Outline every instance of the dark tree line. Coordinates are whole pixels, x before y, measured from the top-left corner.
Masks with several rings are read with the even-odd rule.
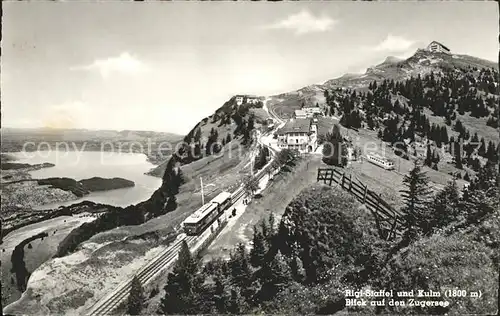
[[[480,165],[479,159],[472,154],[476,153],[492,162],[498,162],[498,145],[490,141],[486,144],[483,138],[478,150],[474,151],[474,142],[480,141],[471,139],[471,135],[457,116],[468,114],[474,117],[488,117],[487,124],[493,127],[498,126],[498,91],[494,85],[498,85],[498,71],[490,69],[480,69],[468,67],[464,69],[457,68],[445,70],[441,73],[432,72],[424,76],[418,75],[402,81],[384,80],[380,82],[374,81],[370,83],[368,92],[358,92],[339,88],[324,92],[331,113],[338,113],[342,116],[340,121],[343,126],[356,128],[364,125],[370,129],[379,129],[378,135],[381,139],[394,145],[397,154],[407,158],[409,149],[404,140],[411,142],[415,141],[415,134],[433,142],[437,147],[459,148],[458,143],[462,144],[465,151],[460,153],[452,152],[457,167],[461,168],[465,164],[477,171]],[[443,117],[444,124],[431,124],[428,117],[424,113],[425,108],[432,111],[433,115]],[[457,140],[450,138],[447,125],[458,133]],[[426,164],[437,168],[437,163],[432,164],[432,157],[426,157]],[[430,156],[436,157],[433,148]],[[359,115],[362,108],[363,114]]]
[[[31,242],[37,239],[42,239],[48,236],[49,233],[43,232],[28,238],[24,240],[15,247],[12,253],[11,258],[11,273],[14,273],[16,277],[16,284],[17,288],[20,292],[24,292],[26,289],[27,283],[31,273],[27,270],[25,261],[24,260],[24,248],[27,244],[29,249],[31,249]]]
[[[229,125],[234,122],[236,126],[232,134],[223,135],[219,135],[219,130],[214,127],[211,128],[206,141],[202,139],[201,123],[195,126],[184,138],[184,144],[177,153],[178,161],[182,164],[188,164],[192,162],[211,155],[219,153],[225,145],[230,143],[234,139],[241,137],[242,144],[247,145],[251,145],[252,141],[252,133],[255,128],[255,116],[250,112],[250,108],[262,106],[262,101],[256,104],[244,103],[240,105],[236,104],[235,98],[232,98],[216,111],[212,117],[212,123],[220,122],[218,127]]]

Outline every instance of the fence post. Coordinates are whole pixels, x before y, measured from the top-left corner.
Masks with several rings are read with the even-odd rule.
[[[394,234],[395,236],[395,231],[397,224],[397,219],[395,216],[393,224],[389,233],[386,240],[390,240],[391,239]]]
[[[352,174],[350,174],[349,177],[349,190],[351,193],[352,189]]]
[[[331,169],[329,169],[329,186],[332,186],[333,176],[333,170]]]
[[[367,203],[366,202],[367,190],[367,185],[365,185],[364,191],[363,204]]]
[[[379,216],[376,210],[373,210],[372,213],[375,219],[376,225],[379,235],[380,238],[385,239],[384,236],[382,228],[379,220]]]
[[[342,179],[341,188],[344,189],[345,176],[344,172],[342,175]]]

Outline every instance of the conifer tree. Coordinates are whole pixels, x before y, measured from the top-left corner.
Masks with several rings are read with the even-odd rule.
[[[403,178],[403,185],[406,187],[400,191],[405,205],[404,207],[405,215],[405,225],[406,227],[405,236],[408,241],[415,240],[417,234],[419,233],[418,226],[425,214],[429,196],[431,192],[428,186],[428,178],[425,172],[421,171],[418,161],[414,161],[414,168]]]
[[[481,144],[478,150],[478,154],[483,157],[487,156],[486,155],[486,146],[484,138],[481,138]]]
[[[221,277],[217,275],[214,279],[215,284],[214,289],[214,298],[213,296],[215,307],[217,312],[221,314],[226,314],[227,312],[227,306],[229,302],[229,300],[226,295],[226,287]]]
[[[430,166],[432,165],[432,157],[433,159],[432,150],[430,144],[427,145],[427,146],[425,162],[424,161],[425,165]]]
[[[334,125],[331,132],[327,133],[326,140],[323,149],[323,161],[328,164],[332,165],[345,166],[347,163],[347,149],[343,141],[339,126],[338,125]]]
[[[267,235],[270,237],[274,236],[276,233],[276,228],[275,217],[273,212],[271,212],[268,219],[269,234]]]
[[[448,133],[447,130],[446,126],[442,126],[441,129],[441,136],[440,138],[443,143],[447,144],[449,141]]]
[[[240,293],[235,289],[231,289],[230,299],[229,300],[227,308],[227,312],[230,314],[240,314],[242,311],[243,299]]]
[[[200,142],[201,138],[201,128],[198,128],[195,133],[194,136],[194,142]]]
[[[255,193],[259,188],[259,182],[257,178],[249,175],[245,177],[244,182],[244,188],[247,194],[251,196],[253,196]]]
[[[272,260],[267,264],[259,271],[262,284],[260,295],[261,298],[272,298],[278,293],[285,288],[288,283],[292,281],[292,276],[289,265],[288,265],[280,251],[278,251]]]
[[[454,143],[454,149],[453,147],[455,163],[456,168],[461,169],[463,168],[462,161],[462,152],[463,150],[461,145],[462,143],[461,139],[459,138],[457,142]]]
[[[252,116],[250,116],[246,125],[244,123],[242,128],[243,130],[243,144],[248,145],[250,145],[252,142],[252,137],[251,137],[253,129],[254,129],[254,117]]]
[[[193,158],[196,160],[202,158],[201,155],[201,145],[198,141],[198,143],[195,143],[193,153]]]
[[[130,315],[139,315],[142,310],[144,306],[145,301],[144,290],[140,281],[138,277],[134,276],[133,280],[132,278],[130,293],[128,298],[127,307],[127,313]]]
[[[492,162],[497,162],[497,154],[495,148],[495,147],[492,141],[490,140],[488,143],[487,152],[486,150],[486,155],[487,159],[488,159]]]
[[[475,144],[479,143],[479,139],[476,131],[472,137],[471,142],[474,144],[472,145],[477,145]]]
[[[183,241],[179,253],[177,261],[171,273],[169,273],[167,283],[164,288],[165,292],[165,296],[161,300],[159,313],[163,314],[183,314],[192,309],[194,300],[195,278],[197,270],[197,263],[192,257],[186,241]]]
[[[253,267],[259,267],[263,266],[266,253],[267,252],[266,245],[264,237],[260,231],[258,230],[257,226],[254,226],[253,241],[253,246],[250,252],[250,261]]]
[[[252,273],[250,261],[244,245],[241,242],[237,247],[234,253],[230,254],[229,265],[230,271],[232,279],[232,283],[240,289],[240,293],[243,298],[245,302],[253,302],[254,298],[259,286],[252,278]]]
[[[460,208],[459,206],[460,198],[458,189],[455,178],[446,185],[444,189],[439,192],[434,198],[429,207],[429,212],[425,219],[426,219],[425,225],[422,225],[424,234],[430,233],[436,229],[444,227],[452,222],[457,220],[460,213]]]
[[[292,278],[299,283],[303,281],[305,277],[305,273],[303,265],[301,260],[298,256],[294,255],[293,256],[290,262],[290,270]]]

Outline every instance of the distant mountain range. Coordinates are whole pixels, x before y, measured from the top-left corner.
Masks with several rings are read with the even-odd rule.
[[[149,131],[124,130],[120,131],[112,130],[69,129],[41,128],[12,128],[6,127],[2,129],[2,138],[6,138],[12,140],[26,139],[26,137],[33,137],[38,140],[42,139],[48,141],[56,140],[67,141],[109,140],[132,141],[139,141],[149,139],[167,141],[178,141],[182,139],[182,136],[174,133]]]

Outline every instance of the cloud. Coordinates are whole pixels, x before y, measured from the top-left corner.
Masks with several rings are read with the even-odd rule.
[[[142,62],[127,52],[123,52],[123,53],[116,57],[110,57],[106,59],[101,59],[95,60],[92,64],[81,66],[76,66],[71,68],[71,70],[95,70],[99,71],[102,76],[106,78],[112,73],[117,73],[134,74],[146,70],[146,65]]]
[[[415,43],[415,41],[409,40],[399,36],[394,36],[390,34],[381,42],[377,45],[371,48],[371,50],[379,52],[403,52],[409,50]]]
[[[42,120],[42,124],[44,127],[59,128],[77,128],[85,126],[86,120],[88,116],[88,108],[86,104],[80,101],[73,101],[65,103],[62,104],[54,105],[48,108],[44,118]]]
[[[309,12],[304,10],[300,12],[289,16],[285,19],[274,23],[270,25],[264,26],[265,29],[283,29],[290,30],[294,31],[296,35],[298,35],[315,32],[324,32],[330,30],[338,21],[324,15],[320,17],[316,17]]]

